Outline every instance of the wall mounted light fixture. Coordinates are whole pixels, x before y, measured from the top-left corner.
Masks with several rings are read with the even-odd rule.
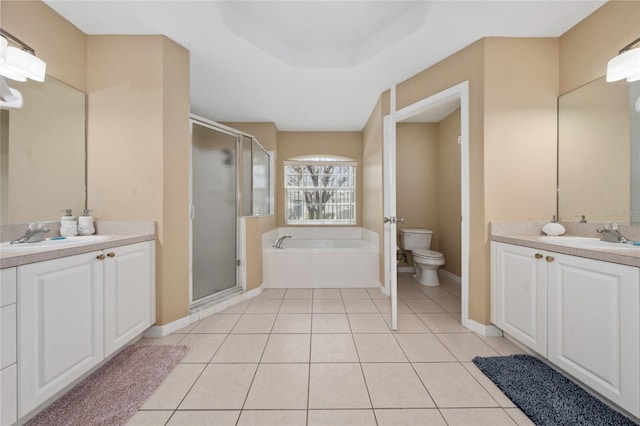
[[[28,78],[40,82],[44,81],[46,73],[46,63],[35,56],[35,51],[30,47],[16,37],[4,30],[0,28],[0,109],[22,108],[23,102],[23,98],[19,91],[10,87],[7,81],[7,79],[23,82]],[[18,45],[20,49],[9,45],[9,39],[14,44]]]
[[[0,28],[0,75],[13,80],[20,81],[26,81],[27,78],[40,82],[44,81],[46,70],[46,63],[35,56],[35,51],[30,47],[16,37],[4,30]],[[12,46],[7,45],[10,40],[21,48],[20,49]]]
[[[640,37],[624,47],[619,52],[619,54],[608,62],[607,69],[606,81],[609,82],[617,81],[626,78],[628,82],[631,82],[640,80]]]

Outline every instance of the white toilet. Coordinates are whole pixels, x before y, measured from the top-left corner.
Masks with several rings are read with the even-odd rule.
[[[406,251],[411,251],[412,255],[415,272],[414,278],[423,285],[428,286],[439,286],[438,268],[445,263],[444,255],[440,252],[429,250],[433,231],[426,229],[407,228],[400,230],[400,247]]]

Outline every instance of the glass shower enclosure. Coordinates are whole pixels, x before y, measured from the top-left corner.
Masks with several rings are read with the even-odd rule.
[[[238,154],[240,150],[240,136],[210,123],[191,119],[192,153],[191,160],[191,204],[190,208],[192,241],[191,252],[191,308],[200,305],[231,292],[238,290],[238,213],[239,209],[238,172]]]

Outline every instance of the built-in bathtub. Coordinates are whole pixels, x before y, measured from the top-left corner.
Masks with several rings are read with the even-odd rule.
[[[379,234],[366,229],[354,227],[314,227],[312,228],[279,228],[263,235],[263,287],[270,288],[356,288],[379,287]],[[281,249],[272,247],[276,240],[286,235],[293,237],[284,240]]]

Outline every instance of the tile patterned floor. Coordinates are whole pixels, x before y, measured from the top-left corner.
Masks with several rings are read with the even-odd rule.
[[[393,333],[390,327],[390,299],[376,289],[267,289],[260,296],[212,316],[164,338],[141,340],[142,344],[184,344],[192,349],[130,421],[129,425],[278,425],[421,425],[529,425],[533,424],[470,361],[474,356],[523,353],[505,338],[479,336],[460,326],[460,287],[444,278],[439,288],[426,288],[416,283],[410,274],[402,273],[399,277],[399,330]]]

